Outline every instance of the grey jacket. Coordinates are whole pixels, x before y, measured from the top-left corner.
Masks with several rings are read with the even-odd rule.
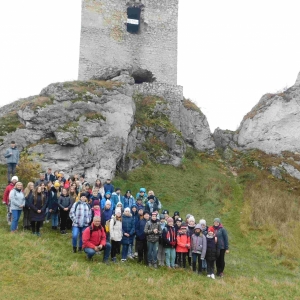
[[[11,147],[7,149],[5,155],[4,155],[7,161],[7,165],[9,163],[16,163],[16,165],[19,161],[19,156],[20,158],[19,150],[15,147],[16,148],[11,148]]]
[[[19,207],[22,206],[20,205],[25,206],[25,197],[22,191],[18,192],[15,188],[11,190],[9,195],[9,199],[11,210],[23,210],[23,207]]]
[[[148,242],[152,242],[154,243],[159,241],[159,238],[162,232],[161,226],[159,221],[155,222],[155,223],[150,220],[146,223],[144,231],[146,235],[147,239]],[[158,229],[158,232],[156,233],[153,232],[154,229]]]

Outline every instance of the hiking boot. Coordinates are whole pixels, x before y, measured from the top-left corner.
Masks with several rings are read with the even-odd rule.
[[[148,267],[152,267],[152,263],[150,262],[148,262]]]
[[[117,261],[116,257],[113,257],[112,260],[113,263],[116,263]]]
[[[74,247],[73,245],[73,253],[76,253],[77,251],[77,247]]]
[[[78,250],[78,252],[82,252],[82,247],[79,247]]]

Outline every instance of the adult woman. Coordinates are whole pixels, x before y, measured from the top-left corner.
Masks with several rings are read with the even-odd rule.
[[[42,190],[41,186],[39,186],[35,189],[33,199],[30,203],[30,218],[32,230],[32,233],[37,235],[40,236],[40,229],[41,225],[45,218],[45,213],[47,205],[47,202],[46,197]]]
[[[104,196],[104,188],[102,184],[100,179],[96,179],[94,186],[95,187],[99,188],[98,189],[98,193],[100,193],[102,199]]]
[[[11,230],[11,232],[15,232],[17,231],[18,223],[19,220],[24,206],[25,206],[25,197],[22,191],[23,184],[20,182],[15,183],[15,187],[11,190],[9,195],[10,207],[12,215]]]
[[[30,216],[30,203],[32,200],[34,188],[34,184],[33,182],[29,182],[27,185],[27,186],[24,191],[25,201],[25,205],[23,209],[23,214],[24,212],[23,219],[23,227],[25,230],[29,230],[31,229]]]
[[[214,225],[215,235],[217,238],[217,246],[220,251],[220,254],[216,261],[217,275],[218,276],[222,277],[224,276],[223,272],[225,267],[225,253],[229,253],[229,248],[227,231],[226,230],[221,223],[221,222],[220,218],[215,218],[214,221]]]

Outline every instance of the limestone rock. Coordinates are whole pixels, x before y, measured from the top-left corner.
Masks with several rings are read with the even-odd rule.
[[[235,132],[228,130],[223,130],[219,128],[216,128],[213,134],[214,142],[215,142],[216,148],[227,149],[225,148],[229,147],[232,149],[236,149],[238,148],[235,142],[234,141],[234,136]]]
[[[278,167],[273,166],[269,168],[269,170],[274,177],[280,179],[282,179],[281,171],[280,170]]]
[[[289,175],[299,180],[300,180],[300,171],[296,169],[296,168],[289,164],[283,162],[282,164],[281,162],[281,165],[286,171]]]

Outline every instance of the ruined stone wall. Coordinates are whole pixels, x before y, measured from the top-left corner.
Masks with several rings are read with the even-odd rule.
[[[124,67],[129,65],[151,71],[158,81],[176,85],[177,83],[177,34],[178,12],[178,0],[82,0],[82,17],[79,70],[79,80],[85,80],[97,75],[97,70],[106,67]],[[142,8],[140,30],[138,34],[132,34],[127,32],[127,6],[138,5]]]

